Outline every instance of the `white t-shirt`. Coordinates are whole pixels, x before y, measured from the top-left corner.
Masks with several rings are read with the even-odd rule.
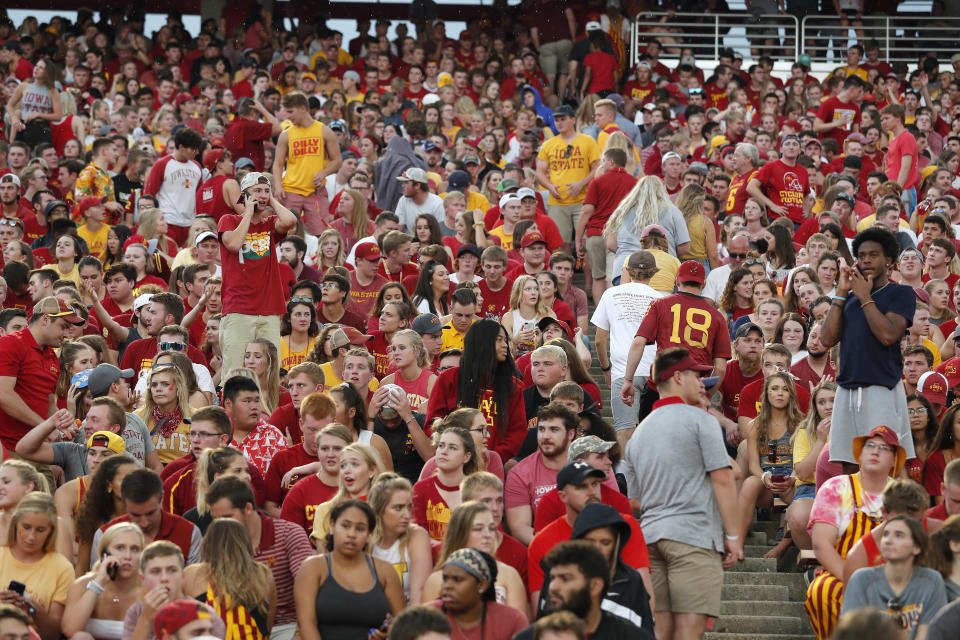
[[[325,186],[328,196],[328,200],[332,200],[339,192],[348,187],[348,184],[341,184],[337,182],[337,174],[335,173],[327,176],[325,180]]]
[[[438,223],[443,221],[445,217],[443,201],[439,196],[429,193],[426,199],[422,205],[417,205],[412,198],[402,196],[399,200],[395,212],[399,219],[401,227],[408,233],[413,234],[415,227],[416,218],[421,214],[427,213],[433,215],[436,219]]]
[[[157,163],[151,171],[151,178],[154,171],[162,171],[162,180],[156,193],[159,205],[166,221],[170,224],[181,226],[189,226],[195,219],[196,191],[202,178],[201,166],[196,161],[179,162],[170,155]],[[148,179],[148,185],[152,182]]]
[[[630,282],[607,289],[603,294],[591,319],[594,325],[609,332],[609,341],[611,372],[612,379],[624,378],[629,348],[644,317],[651,303],[666,294],[657,291],[645,284]],[[639,376],[647,375],[653,363],[656,352],[656,344],[647,344],[637,371]]]
[[[707,277],[705,285],[702,294],[705,297],[711,299],[716,305],[724,291],[732,270],[730,265],[726,264],[711,270]]]

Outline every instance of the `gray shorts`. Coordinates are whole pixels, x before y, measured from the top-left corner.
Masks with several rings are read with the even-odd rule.
[[[910,431],[905,391],[901,381],[892,389],[877,385],[850,389],[838,387],[835,399],[831,421],[830,442],[830,462],[856,463],[852,449],[852,441],[855,437],[867,435],[874,427],[882,425],[888,426],[898,434],[901,446],[906,450],[906,460],[915,457],[912,435]]]
[[[540,49],[539,62],[541,69],[548,79],[552,80],[555,75],[559,74],[564,75],[567,73],[569,60],[572,48],[572,40],[567,39],[557,41],[543,44]]]
[[[621,393],[624,382],[624,378],[615,378],[611,380],[611,406],[613,417],[613,424],[615,431],[624,430],[633,428],[637,426],[640,406],[637,400],[634,401],[633,406],[628,406],[624,404],[621,398]],[[647,381],[647,376],[636,376],[634,380],[635,399],[639,397]]]

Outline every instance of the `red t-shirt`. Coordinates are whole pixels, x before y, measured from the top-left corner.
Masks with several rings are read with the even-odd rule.
[[[588,186],[584,204],[594,206],[594,211],[586,225],[586,236],[591,237],[601,235],[605,224],[610,216],[619,204],[635,185],[638,180],[621,169],[617,168],[591,181]]]
[[[755,418],[759,413],[761,401],[761,397],[764,386],[764,379],[762,378],[747,385],[742,389],[736,418],[744,417],[751,419]],[[797,395],[797,400],[801,411],[806,415],[810,402],[810,390],[799,384],[796,385]]]
[[[159,351],[159,346],[156,337],[147,337],[132,342],[125,351],[121,363],[121,369],[132,368],[138,378],[142,371],[149,370],[152,366],[153,359]],[[204,354],[192,345],[187,345],[186,354],[195,363],[207,366],[207,362]]]
[[[315,511],[319,505],[330,500],[336,495],[338,487],[324,484],[316,473],[302,479],[291,488],[284,499],[281,510],[281,518],[288,521],[302,526],[308,534],[312,531]]]
[[[781,160],[766,163],[759,171],[756,177],[760,182],[768,198],[776,204],[781,205],[787,208],[787,215],[796,225],[804,222],[803,207],[804,198],[810,191],[810,184],[807,171],[804,167],[797,165],[790,167]],[[770,211],[771,220],[781,216]]]
[[[755,381],[763,379],[762,369],[750,376],[744,376],[739,360],[732,360],[728,365],[719,390],[722,396],[722,409],[724,416],[731,420],[736,421],[738,407],[740,403],[741,393],[745,386]]]
[[[373,337],[367,344],[367,350],[374,356],[376,363],[374,374],[378,380],[387,375],[392,364],[392,357],[390,353],[390,347],[385,334],[381,330],[372,332]]]
[[[382,276],[387,280],[393,282],[402,283],[403,278],[410,276],[417,277],[419,276],[419,267],[413,263],[408,263],[404,264],[399,272],[394,273],[390,273],[387,271],[386,262],[381,259],[377,273]]]
[[[368,317],[375,304],[377,295],[384,284],[388,282],[386,278],[379,274],[376,274],[370,284],[365,286],[360,284],[357,278],[355,271],[351,271],[350,303],[349,308],[357,315],[365,319]]]
[[[739,174],[732,179],[728,192],[725,208],[727,214],[738,214],[742,215],[745,204],[750,196],[746,188],[750,180],[757,176],[758,170],[754,169],[746,174]]]
[[[486,279],[481,279],[478,284],[483,300],[483,307],[478,314],[481,317],[498,320],[509,311],[510,306],[509,301],[513,283],[510,279],[507,279],[503,287],[496,291],[491,290],[488,285]]]
[[[606,91],[614,91],[615,72],[618,67],[617,59],[611,54],[601,51],[595,51],[586,56],[583,63],[583,68],[591,70],[591,82],[585,93],[591,94]]]
[[[713,366],[713,358],[729,359],[731,355],[730,340],[726,321],[722,314],[705,298],[681,292],[655,300],[650,306],[635,336],[646,338],[648,344],[656,343],[659,350],[671,346],[682,346],[688,349],[692,357],[702,364]]]
[[[3,303],[3,308],[6,309],[11,308],[29,310],[34,306],[31,296],[26,292],[18,295],[13,289],[8,287]]]
[[[288,434],[294,444],[299,444],[304,440],[299,425],[299,417],[296,409],[291,402],[281,403],[269,417],[268,423],[274,425],[282,432]]]
[[[707,108],[713,107],[722,110],[726,109],[729,103],[728,95],[725,87],[721,87],[715,83],[709,83],[704,88],[704,93],[707,104]]]
[[[267,490],[266,499],[279,505],[283,502],[284,498],[293,486],[304,476],[298,475],[292,476],[288,484],[284,486],[280,483],[284,475],[292,468],[316,462],[317,458],[306,453],[302,443],[280,450],[271,460],[265,478]]]
[[[28,327],[17,332],[0,337],[0,376],[15,378],[13,391],[30,409],[43,418],[47,417],[50,403],[49,396],[54,393],[60,369],[58,356],[51,347],[40,347]],[[0,443],[9,451],[14,451],[18,440],[36,425],[24,423],[10,416],[0,408]]]
[[[648,99],[656,88],[656,84],[651,80],[644,84],[640,84],[635,80],[630,80],[624,87],[624,94],[628,96],[634,101],[643,104],[650,101]]]
[[[445,538],[446,529],[453,511],[447,504],[440,493],[437,484],[437,476],[432,476],[416,482],[413,487],[413,518],[416,523],[427,530],[432,541],[441,541]]]
[[[558,492],[555,488],[542,496],[536,508],[534,518],[534,530],[537,534],[550,523],[565,515],[565,506],[560,499]],[[601,502],[615,508],[622,514],[632,516],[633,512],[628,499],[621,493],[602,483],[601,488]]]
[[[206,214],[212,216],[217,222],[224,214],[236,214],[235,210],[224,201],[223,194],[223,184],[230,176],[214,176],[202,184],[197,191],[196,211],[198,215]]]
[[[912,133],[906,130],[889,142],[884,166],[886,174],[889,179],[895,181],[898,177],[903,159],[907,155],[911,156],[911,165],[905,184],[903,185],[904,189],[915,189],[919,184],[918,151],[916,140]]]
[[[817,117],[825,123],[829,123],[839,120],[846,120],[850,125],[842,126],[821,134],[821,139],[832,138],[838,142],[838,149],[842,150],[844,141],[851,131],[848,127],[860,122],[860,109],[856,104],[843,102],[835,96],[831,97],[822,102],[817,112]]]
[[[251,223],[240,252],[229,251],[221,243],[221,260],[223,276],[222,299],[222,315],[233,313],[252,315],[283,315],[286,310],[285,297],[290,288],[284,288],[275,247],[286,235],[275,232],[276,216],[270,216],[257,223]],[[218,235],[235,229],[239,226],[242,216],[236,214],[223,215],[218,224]]]
[[[814,371],[809,364],[807,358],[803,358],[791,367],[790,372],[799,379],[796,382],[797,386],[807,389],[814,387],[820,382],[821,376]],[[836,371],[828,357],[823,375],[835,378]]]

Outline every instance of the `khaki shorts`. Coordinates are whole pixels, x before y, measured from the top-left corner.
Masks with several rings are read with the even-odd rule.
[[[606,279],[607,263],[606,265],[607,258],[606,239],[601,235],[596,236],[587,236],[585,240],[587,254],[589,259],[592,278],[596,280]]]
[[[548,79],[552,81],[554,74],[566,75],[568,68],[568,64],[573,45],[572,40],[567,39],[557,41],[543,44],[540,49],[539,62],[541,69]]]
[[[561,205],[557,204],[547,205],[548,215],[557,225],[561,237],[564,243],[568,244],[572,244],[577,223],[582,208],[582,204]]]
[[[243,368],[243,357],[247,344],[255,339],[262,338],[268,339],[275,344],[279,353],[281,344],[280,337],[281,316],[265,315],[254,315],[231,313],[222,317],[219,330],[222,359],[221,369],[225,374],[233,368]]]
[[[691,613],[719,617],[721,610],[721,591],[723,580],[722,555],[717,552],[670,540],[662,539],[648,546],[651,568],[651,575],[656,602],[656,610],[674,613]]]

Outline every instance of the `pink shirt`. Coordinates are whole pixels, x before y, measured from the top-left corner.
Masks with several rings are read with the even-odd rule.
[[[512,469],[507,479],[504,492],[504,506],[508,509],[521,506],[528,506],[535,511],[542,497],[556,487],[556,477],[559,469],[548,469],[544,463],[540,450],[526,457]]]

